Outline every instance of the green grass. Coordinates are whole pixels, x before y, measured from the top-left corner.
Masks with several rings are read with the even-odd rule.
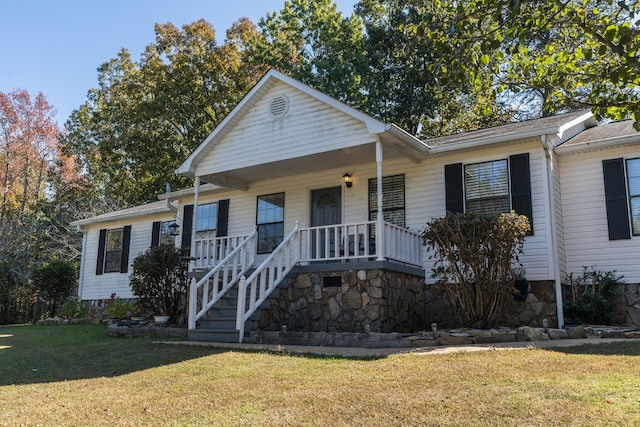
[[[103,325],[67,325],[63,326],[0,326],[0,426],[29,425],[128,425],[135,426],[184,425],[299,425],[322,426],[367,425],[375,426],[412,425],[640,425],[640,344],[636,341],[553,350],[528,349],[504,351],[442,354],[399,354],[383,358],[366,360],[235,351],[205,347],[155,344],[153,338],[109,338]]]

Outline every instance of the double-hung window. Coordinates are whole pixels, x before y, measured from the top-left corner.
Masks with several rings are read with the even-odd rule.
[[[109,229],[106,234],[106,245],[105,254],[104,271],[105,273],[114,272],[119,272],[120,270],[122,258],[123,229]]]
[[[610,240],[630,239],[632,235],[640,235],[640,158],[630,159],[618,158],[614,159],[603,160],[604,188],[608,231]]]
[[[401,173],[400,175],[388,176],[382,178],[382,208],[384,221],[394,224],[401,227],[406,227],[405,194],[405,176]],[[369,179],[369,220],[374,221],[377,219],[378,209],[377,183],[377,178]]]
[[[627,170],[629,193],[631,212],[631,219],[633,235],[640,235],[640,158],[627,160]]]
[[[197,206],[197,215],[196,232],[214,231],[217,227],[218,215],[218,203],[210,203]]]
[[[466,205],[466,212],[478,214],[498,214],[510,211],[509,182],[508,167],[507,159],[487,162],[464,165],[464,174]]]
[[[268,195],[258,196],[257,201],[257,209],[256,220],[258,236],[257,252],[260,254],[270,253],[282,242],[284,235],[284,193],[277,193]]]

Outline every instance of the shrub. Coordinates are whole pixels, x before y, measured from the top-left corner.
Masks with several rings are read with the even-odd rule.
[[[67,319],[78,318],[82,318],[87,317],[89,311],[88,307],[83,304],[82,301],[74,298],[68,298],[64,303],[60,309],[60,314],[63,318]]]
[[[49,307],[49,316],[54,317],[58,309],[77,287],[77,279],[75,266],[72,262],[58,259],[43,263],[33,271],[32,279],[34,287],[38,290],[44,301]]]
[[[156,315],[168,315],[173,323],[182,322],[186,307],[186,296],[188,283],[187,270],[188,264],[180,259],[184,252],[167,245],[162,245],[158,248],[152,247],[134,259],[130,283],[134,295],[139,298],[139,305],[147,314]]]
[[[615,308],[615,298],[621,295],[622,276],[616,276],[615,271],[603,272],[590,268],[584,267],[580,275],[569,274],[566,279],[571,289],[571,299],[564,302],[564,315],[567,323],[578,324],[582,323],[591,324],[608,324],[612,322]]]
[[[433,254],[429,258],[435,260],[432,277],[437,279],[436,283],[444,288],[450,302],[457,310],[463,325],[477,327],[488,327],[500,319],[507,300],[512,296],[515,276],[513,265],[519,265],[518,255],[522,253],[525,236],[530,229],[527,217],[513,213],[496,216],[454,213],[448,213],[445,217],[432,220],[422,234],[423,242]]]
[[[130,317],[133,309],[133,305],[126,303],[123,299],[116,295],[116,293],[112,293],[109,301],[106,307],[106,313],[109,318],[120,319]]]

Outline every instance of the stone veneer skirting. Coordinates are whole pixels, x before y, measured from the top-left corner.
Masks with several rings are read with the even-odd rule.
[[[251,331],[351,332],[380,333],[398,332],[407,333],[431,330],[431,323],[437,323],[440,328],[460,327],[458,319],[445,294],[435,286],[425,284],[424,276],[387,268],[352,269],[350,270],[301,272],[280,287],[275,296],[269,298],[258,312],[252,317]],[[542,319],[546,318],[549,326],[557,326],[555,295],[553,282],[532,282],[529,287],[529,294],[525,301],[510,303],[505,318],[505,325],[538,327],[542,325]]]

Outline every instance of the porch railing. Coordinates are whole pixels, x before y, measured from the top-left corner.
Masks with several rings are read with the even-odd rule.
[[[239,331],[239,343],[243,340],[245,323],[255,311],[259,307],[299,261],[300,246],[298,221],[289,235],[285,237],[278,247],[265,259],[248,278],[242,277],[239,283],[237,316],[236,327]]]
[[[323,262],[363,261],[377,259],[376,246],[376,221],[369,221],[361,223],[340,224],[316,227],[300,228],[300,261],[304,262],[325,261]],[[422,265],[422,240],[418,232],[401,227],[385,222],[383,229],[383,258],[419,267]]]
[[[392,260],[419,267],[422,265],[422,238],[418,232],[389,223],[384,222],[384,257],[389,260]]]
[[[214,233],[200,237],[196,237],[194,246],[195,248],[194,258],[196,258],[194,268],[197,269],[210,269],[218,264],[248,238],[248,235],[229,237],[230,236],[218,237]]]
[[[195,329],[197,320],[201,318],[227,291],[235,286],[238,281],[253,265],[255,261],[255,244],[257,237],[257,230],[242,239],[239,243],[235,242],[233,249],[228,251],[231,247],[229,243],[234,240],[220,237],[218,246],[215,241],[211,247],[225,247],[228,252],[212,269],[199,280],[193,279],[190,289],[189,298],[189,308],[188,325],[189,329]]]
[[[375,221],[368,221],[363,223],[339,224],[314,227],[308,227],[300,229],[300,261],[306,262],[321,261],[326,262],[376,258],[376,248],[374,234]]]

